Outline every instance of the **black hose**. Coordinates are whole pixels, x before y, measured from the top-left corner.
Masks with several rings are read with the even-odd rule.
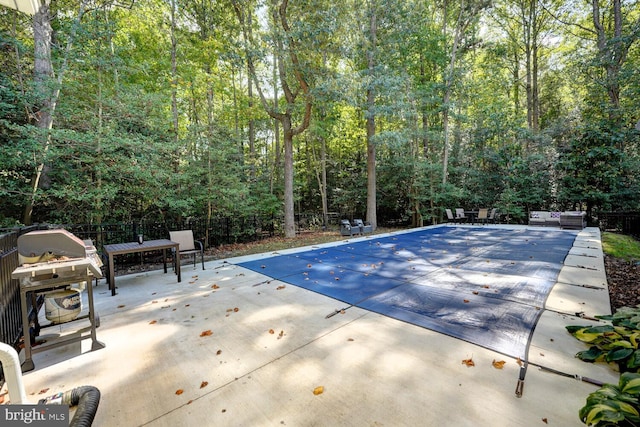
[[[70,406],[68,407],[79,406],[70,422],[70,427],[91,427],[97,411],[100,399],[100,390],[93,386],[81,386],[65,392],[61,396],[58,394],[45,399],[41,399],[38,404],[50,404],[55,403]]]
[[[100,399],[100,392],[96,387],[90,386],[81,386],[66,392],[65,393],[62,399],[62,403],[70,406],[70,407],[78,405],[78,407],[70,423],[70,427],[91,427],[97,411]]]

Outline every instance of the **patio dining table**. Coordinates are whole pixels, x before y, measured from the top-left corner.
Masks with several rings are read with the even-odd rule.
[[[468,217],[468,222],[472,224],[474,224],[479,212],[478,210],[465,210],[464,213],[466,214],[464,215]]]
[[[116,295],[115,279],[114,256],[118,255],[134,253],[139,253],[162,250],[163,254],[164,273],[167,273],[167,249],[173,249],[175,254],[179,252],[179,243],[166,239],[155,240],[145,241],[141,243],[137,242],[131,242],[103,245],[104,252],[108,257],[108,279],[109,289],[111,290],[112,296]],[[174,266],[177,277],[177,281],[181,283],[181,276],[180,263],[174,255]]]

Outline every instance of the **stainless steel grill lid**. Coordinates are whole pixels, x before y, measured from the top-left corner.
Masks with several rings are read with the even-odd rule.
[[[84,242],[73,234],[63,229],[32,231],[19,237],[17,243],[19,255],[21,255],[21,264],[26,263],[37,263],[60,257],[77,258],[84,258],[87,256]]]

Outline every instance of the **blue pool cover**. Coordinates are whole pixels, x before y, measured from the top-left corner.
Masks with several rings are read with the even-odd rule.
[[[538,320],[547,297],[557,278],[565,258],[573,245],[577,232],[548,229],[503,229],[487,227],[457,227],[443,226],[358,241],[348,241],[341,245],[245,262],[238,265],[278,280],[334,298],[342,302],[455,337],[510,356],[525,359],[528,342]]]

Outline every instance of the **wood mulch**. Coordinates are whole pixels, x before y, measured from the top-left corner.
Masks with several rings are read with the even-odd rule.
[[[630,307],[634,307],[640,304],[640,265],[637,261],[631,262],[605,255],[605,266],[609,291],[612,312],[615,312],[618,308],[626,306]]]

